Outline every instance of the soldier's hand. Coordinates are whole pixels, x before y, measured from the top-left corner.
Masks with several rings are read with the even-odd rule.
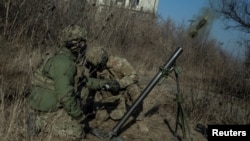
[[[103,89],[107,91],[113,92],[114,93],[118,93],[120,89],[120,86],[118,81],[114,80],[107,80],[106,83],[105,82],[102,86],[102,90]]]

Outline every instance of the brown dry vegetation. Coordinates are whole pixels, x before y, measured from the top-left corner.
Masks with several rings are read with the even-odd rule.
[[[30,80],[32,77],[32,72],[39,61],[43,52],[56,49],[60,30],[65,26],[71,24],[76,24],[84,26],[88,31],[88,42],[90,47],[96,45],[102,45],[109,51],[114,54],[127,58],[138,71],[141,76],[141,80],[148,80],[141,83],[142,87],[148,82],[177,47],[181,47],[185,50],[178,59],[177,64],[183,70],[180,75],[181,91],[184,97],[184,106],[192,129],[198,122],[204,125],[211,124],[250,124],[249,88],[250,82],[245,77],[246,72],[241,62],[233,58],[221,50],[219,45],[216,40],[211,39],[205,31],[199,34],[196,38],[192,39],[188,36],[188,29],[184,26],[177,26],[170,19],[166,20],[159,20],[159,16],[146,13],[139,13],[126,10],[109,7],[103,8],[101,14],[97,14],[97,7],[87,4],[81,0],[60,1],[54,0],[48,1],[26,0],[6,0],[0,2],[0,86],[0,136],[1,140],[27,140],[26,125],[26,119],[28,114],[26,102],[26,98],[30,90]],[[123,136],[132,137],[127,140],[177,140],[171,133],[166,121],[173,125],[176,112],[176,103],[173,101],[176,87],[174,80],[170,78],[166,81],[161,86],[157,86],[149,96],[145,100],[145,112],[158,108],[152,115],[146,118],[146,122],[151,132],[140,136],[134,135],[136,128],[132,127],[127,129]],[[205,139],[193,130],[194,140],[203,140]],[[94,140],[92,136],[88,140]],[[114,127],[109,125],[108,129]],[[44,140],[44,138],[40,138],[37,140]]]

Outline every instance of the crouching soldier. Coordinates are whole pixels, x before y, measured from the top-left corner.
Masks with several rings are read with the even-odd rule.
[[[79,100],[77,94],[77,86],[80,79],[84,86],[93,89],[98,90],[104,87],[108,87],[109,91],[114,88],[110,85],[110,81],[96,79],[84,76],[81,75],[83,71],[79,71],[77,65],[76,61],[81,55],[82,50],[86,48],[86,31],[78,26],[67,26],[62,32],[61,36],[62,40],[60,41],[63,43],[58,52],[54,55],[50,57],[45,58],[44,60],[35,72],[33,76],[32,83],[32,89],[31,93],[28,98],[28,105],[32,111],[29,117],[29,122],[28,127],[31,134],[35,131],[46,133],[55,136],[61,137],[67,140],[76,140],[84,138],[85,134],[84,129],[84,122],[83,122],[86,118]]]
[[[91,47],[86,50],[85,58],[86,56],[86,67],[89,69],[91,76],[101,79],[117,80],[120,86],[120,90],[118,92],[114,92],[98,91],[99,95],[101,99],[99,103],[101,103],[98,110],[96,114],[96,118],[102,122],[110,118],[114,120],[120,120],[127,111],[127,110],[137,98],[141,93],[141,89],[138,84],[138,77],[137,73],[130,63],[124,58],[116,56],[110,55],[101,47]],[[142,103],[133,115],[135,119],[140,120],[143,116],[142,109]],[[105,116],[106,113],[109,116]]]

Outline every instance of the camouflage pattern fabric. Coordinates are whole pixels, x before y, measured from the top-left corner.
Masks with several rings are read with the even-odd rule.
[[[66,48],[61,48],[54,56],[46,60],[38,69],[35,73],[31,92],[30,96],[28,98],[28,103],[31,109],[38,113],[35,123],[37,127],[41,132],[50,133],[55,136],[71,138],[81,138],[84,133],[83,127],[79,123],[79,119],[83,119],[85,116],[82,110],[79,99],[77,99],[75,94],[74,87],[75,82],[74,81],[77,72],[77,68],[75,63],[76,57],[72,54],[70,50]]]
[[[125,58],[121,58],[116,56],[109,56],[108,61],[106,65],[107,69],[103,70],[102,72],[98,72],[97,76],[99,77],[97,78],[110,79],[114,79],[118,81],[120,85],[121,89],[126,90],[128,94],[131,98],[134,101],[141,92],[141,89],[140,89],[138,84],[139,78],[136,71],[133,67]]]
[[[105,65],[105,64],[108,59],[108,55],[107,53],[103,48],[99,47],[90,47],[92,48],[88,48],[86,51],[86,56],[85,54],[86,60],[87,62],[91,62],[92,65],[96,67],[96,66],[101,65],[99,64]]]
[[[81,109],[79,100],[75,98],[74,91],[74,79],[76,72],[76,66],[75,61],[76,57],[71,53],[69,49],[65,48],[62,48],[56,55],[48,60],[41,70],[43,76],[49,78],[49,80],[53,80],[54,82],[47,85],[33,85],[31,92],[31,94],[28,99],[29,104],[32,109],[39,111],[48,112],[55,111],[59,108],[62,107],[67,111],[69,115],[75,118],[77,118],[83,115],[82,109]],[[47,86],[52,83],[55,90],[53,90],[45,86]]]
[[[68,26],[65,28],[63,30],[60,37],[61,38],[61,42],[64,43],[66,41],[74,40],[79,38],[83,38],[86,39],[87,37],[87,31],[83,28],[79,27],[81,26],[73,25],[75,26]]]
[[[98,78],[107,79],[114,79],[118,81],[121,87],[121,90],[118,95],[114,96],[113,95],[103,91],[102,92],[103,99],[102,102],[107,103],[112,107],[112,103],[117,106],[115,110],[110,111],[110,117],[115,120],[120,120],[127,110],[126,109],[126,105],[131,105],[141,93],[141,89],[138,84],[139,77],[138,76],[135,70],[132,66],[126,59],[115,56],[109,56],[108,61],[106,65],[107,69],[103,70],[102,72],[98,72],[97,75]],[[118,105],[115,101],[119,100]]]
[[[37,117],[37,124],[43,133],[44,132],[52,133],[59,136],[67,136],[77,138],[81,137],[83,133],[83,129],[79,122],[83,120],[85,116],[81,105],[79,97],[77,97],[78,92],[81,87],[87,87],[93,89],[100,89],[101,80],[95,78],[91,78],[83,76],[84,68],[83,66],[76,65],[76,56],[72,54],[70,50],[64,47],[52,57],[47,58],[38,69],[35,73],[32,82],[32,88],[31,93],[28,98],[28,103],[30,108],[36,112],[40,113]],[[78,94],[81,95],[81,93]]]
[[[35,121],[36,129],[37,127],[39,131],[40,129],[42,133],[48,136],[56,136],[64,139],[65,140],[76,140],[81,139],[85,136],[84,129],[83,130],[84,126],[83,125],[78,123],[78,122],[68,115],[66,111],[63,109],[61,109],[56,112],[44,113],[39,113]]]

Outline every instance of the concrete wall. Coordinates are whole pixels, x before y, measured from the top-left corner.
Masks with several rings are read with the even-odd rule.
[[[154,13],[158,12],[157,11],[158,5],[159,0],[88,0],[88,2],[95,3],[97,7],[98,6],[111,6],[111,5],[115,6],[115,5],[119,7],[122,7],[139,11]]]
[[[141,11],[149,12],[152,13],[156,13],[157,11],[158,5],[158,1],[160,0],[134,0],[139,2],[137,6],[136,4],[136,10]]]

